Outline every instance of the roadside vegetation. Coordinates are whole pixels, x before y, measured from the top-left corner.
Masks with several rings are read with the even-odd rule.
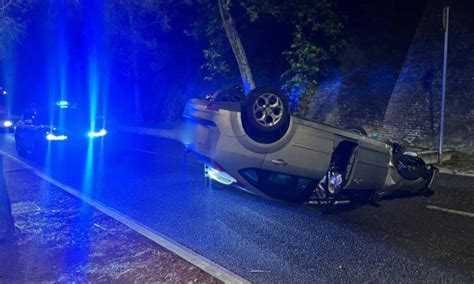
[[[135,0],[109,0],[97,3],[79,0],[55,1],[12,0],[1,2],[0,51],[4,62],[15,63],[15,70],[4,71],[3,77],[13,78],[11,84],[16,86],[15,91],[30,101],[38,100],[38,96],[22,85],[18,73],[32,70],[45,75],[41,77],[31,75],[36,90],[44,90],[48,97],[64,97],[63,93],[74,94],[79,93],[81,86],[72,79],[90,80],[92,53],[95,57],[95,72],[102,75],[98,80],[98,89],[107,92],[110,108],[119,115],[128,117],[138,123],[147,123],[159,121],[174,121],[180,117],[184,102],[190,97],[197,96],[228,85],[241,84],[247,93],[256,86],[268,85],[283,89],[290,97],[291,104],[296,113],[304,114],[310,100],[315,96],[318,83],[337,62],[336,57],[345,45],[342,20],[339,16],[332,0],[277,1],[259,0],[176,0],[143,1]],[[27,58],[35,57],[33,60],[23,61],[23,53],[32,53],[28,46],[37,45],[36,55],[27,54]],[[6,50],[16,50],[8,55]],[[46,58],[45,62],[36,57]]]

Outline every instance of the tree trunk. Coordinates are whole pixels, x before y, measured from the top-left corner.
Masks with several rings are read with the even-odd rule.
[[[139,123],[143,122],[143,115],[142,98],[140,82],[139,69],[139,62],[137,46],[136,42],[139,37],[137,33],[134,20],[132,15],[132,11],[128,11],[128,17],[130,26],[130,30],[132,35],[132,49],[133,47],[132,54],[132,72],[133,76],[134,96],[134,122]]]
[[[234,21],[232,16],[229,11],[229,7],[223,7],[222,0],[218,0],[219,9],[224,29],[230,44],[239,68],[245,92],[247,94],[256,87],[246,53],[242,43],[239,35],[236,29]]]
[[[3,172],[3,158],[0,154],[0,241],[5,240],[11,239],[14,234],[14,224],[12,216],[11,207],[9,196],[7,190]]]

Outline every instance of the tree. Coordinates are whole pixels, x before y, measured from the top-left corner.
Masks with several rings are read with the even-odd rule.
[[[0,241],[11,239],[13,237],[15,229],[14,222],[12,215],[11,204],[4,176],[3,167],[3,156],[0,155]]]
[[[144,58],[143,53],[147,50],[156,54],[155,60],[163,56],[157,52],[159,45],[155,37],[157,28],[164,32],[172,29],[171,19],[177,15],[178,9],[189,8],[194,9],[193,13],[194,21],[186,32],[197,39],[202,43],[203,39],[206,43],[202,49],[205,61],[202,67],[207,71],[205,80],[227,79],[233,77],[233,66],[237,66],[239,75],[246,93],[255,88],[254,70],[262,67],[257,65],[252,68],[247,53],[248,47],[252,48],[252,44],[244,43],[239,32],[245,31],[244,26],[252,26],[262,18],[272,18],[274,22],[288,26],[286,35],[282,35],[277,31],[273,31],[276,37],[288,37],[286,48],[281,50],[281,55],[286,63],[286,68],[281,73],[280,83],[296,100],[303,95],[314,96],[319,77],[324,74],[327,66],[344,44],[341,38],[342,25],[334,10],[332,0],[180,0],[161,0],[157,1],[147,0],[109,0],[108,4],[115,36],[120,43],[112,46],[129,46],[122,49],[129,61],[134,84],[134,105],[135,121],[142,120],[142,96],[140,62]]]
[[[108,11],[107,18],[110,27],[112,27],[113,42],[112,46],[116,49],[116,54],[121,56],[130,63],[133,84],[134,110],[134,120],[139,123],[143,121],[143,91],[141,82],[142,80],[142,62],[147,52],[155,54],[155,64],[159,55],[159,46],[156,38],[157,30],[164,32],[171,30],[170,21],[175,9],[179,8],[183,4],[189,2],[185,0],[161,0],[157,1],[149,0],[108,0],[106,6]]]
[[[286,50],[282,52],[288,65],[286,71],[281,74],[283,81],[283,88],[299,97],[303,95],[314,95],[318,81],[325,72],[329,63],[346,43],[342,38],[342,24],[336,13],[331,0],[301,0],[297,1],[289,0],[272,1],[268,0],[216,0],[218,2],[202,0],[196,1],[207,10],[208,14],[193,24],[190,35],[207,37],[209,44],[203,51],[207,62],[202,66],[209,71],[208,80],[212,80],[216,75],[229,73],[229,59],[224,56],[225,52],[221,37],[225,34],[233,52],[246,92],[255,87],[252,71],[241,39],[237,30],[244,20],[251,24],[256,22],[263,16],[270,16],[276,22],[286,24],[292,31],[291,39]],[[242,22],[238,23],[234,20],[233,13],[236,13]],[[246,17],[241,16],[243,10]],[[215,20],[217,15],[221,20]],[[273,31],[279,37],[278,31]],[[219,10],[216,16],[215,9]]]
[[[245,50],[235,25],[235,22],[230,11],[231,5],[231,0],[218,0],[219,13],[221,18],[223,27],[229,42],[238,65],[242,81],[244,87],[245,93],[249,93],[253,89],[256,87],[252,72],[248,60]]]
[[[19,42],[25,34],[26,30],[27,21],[23,16],[28,10],[32,8],[34,0],[0,0],[0,58],[4,58],[6,54],[6,50],[11,43]]]

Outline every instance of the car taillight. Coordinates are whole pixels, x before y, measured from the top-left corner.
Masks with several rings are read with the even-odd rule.
[[[219,172],[221,172],[225,170],[216,162],[212,160],[209,160],[208,162],[208,166]]]
[[[215,104],[211,103],[207,105],[206,108],[207,110],[218,111],[219,111],[219,107]]]
[[[215,169],[220,172],[224,170],[223,169],[219,164],[215,163],[214,164],[214,169]]]

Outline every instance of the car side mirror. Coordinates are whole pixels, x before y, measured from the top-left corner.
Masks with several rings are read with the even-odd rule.
[[[31,119],[25,119],[24,122],[26,125],[32,125],[33,124],[33,120]]]

